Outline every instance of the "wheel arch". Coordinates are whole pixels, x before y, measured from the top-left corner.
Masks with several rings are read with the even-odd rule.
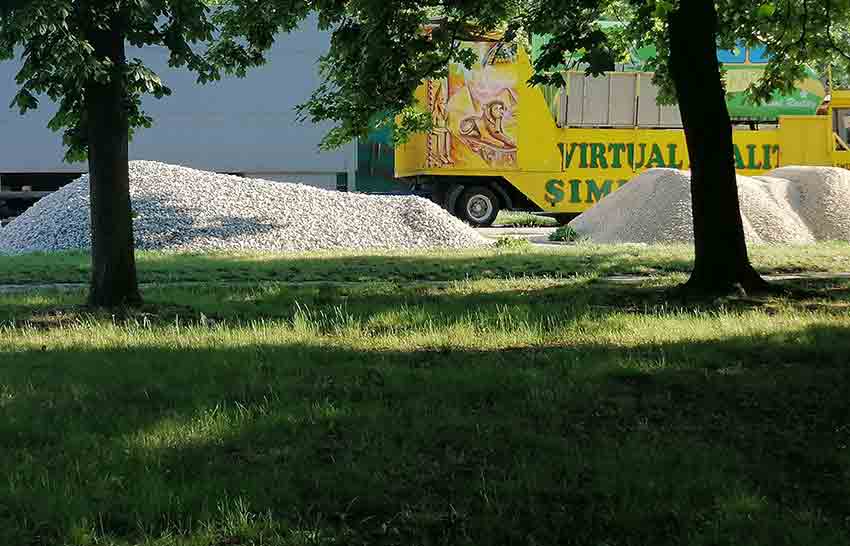
[[[504,210],[513,210],[533,212],[539,212],[543,210],[503,177],[477,176],[429,176],[429,182],[433,188],[433,195],[438,196],[439,204],[451,211],[457,204],[458,199],[466,187],[477,186],[484,186],[494,192],[500,200],[500,208]]]

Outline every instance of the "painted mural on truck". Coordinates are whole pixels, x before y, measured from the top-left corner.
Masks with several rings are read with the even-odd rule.
[[[727,107],[732,118],[739,119],[776,120],[780,115],[814,115],[826,94],[825,88],[814,71],[806,68],[805,77],[796,83],[795,89],[787,92],[774,91],[769,101],[759,105],[754,104],[746,94],[747,89],[762,78],[770,56],[764,46],[752,47],[741,44],[730,50],[718,50],[717,57],[725,72],[724,77],[727,95]],[[646,62],[655,55],[655,48],[646,48],[639,51],[635,59],[636,65],[634,69],[641,70]]]
[[[427,82],[427,100],[432,119],[432,129],[427,137],[425,165],[429,168],[453,167],[458,168],[508,168],[516,165],[518,150],[518,136],[517,132],[519,107],[518,79],[514,64],[517,53],[517,45],[495,42],[463,42],[461,47],[474,53],[477,61],[469,69],[460,64],[451,64],[447,78]]]

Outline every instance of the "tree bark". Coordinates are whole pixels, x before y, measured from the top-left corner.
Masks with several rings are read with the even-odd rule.
[[[88,157],[91,203],[92,271],[89,298],[90,305],[101,307],[114,307],[141,303],[137,281],[129,188],[128,155],[129,123],[124,101],[124,81],[121,72],[126,61],[124,37],[117,22],[113,21],[112,29],[91,31],[90,40],[98,57],[111,59],[114,67],[108,82],[88,81],[85,90],[85,110],[88,139]]]
[[[717,56],[717,14],[713,0],[680,0],[678,8],[669,15],[670,69],[676,92],[690,159],[692,206],[694,227],[695,261],[691,276],[683,288],[686,293],[711,295],[736,291],[758,292],[768,290],[769,286],[750,264],[745,241],[737,188],[731,123],[726,103]]]

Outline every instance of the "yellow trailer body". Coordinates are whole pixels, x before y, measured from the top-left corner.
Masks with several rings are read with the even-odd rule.
[[[683,130],[628,127],[558,127],[546,89],[526,85],[532,70],[526,51],[516,45],[490,41],[464,42],[462,46],[475,52],[478,60],[470,69],[460,65],[451,65],[446,79],[427,82],[417,90],[417,98],[431,113],[434,128],[428,133],[418,135],[395,149],[395,171],[398,178],[416,177],[473,184],[479,181],[498,179],[510,185],[530,201],[538,212],[557,214],[581,213],[643,171],[654,167],[688,169],[688,156]],[[842,149],[838,128],[849,117],[850,95],[833,92],[829,115],[780,117],[777,127],[770,129],[733,131],[736,167],[740,175],[757,175],[782,165],[850,165],[850,150]],[[848,122],[846,139],[850,141],[850,126]]]

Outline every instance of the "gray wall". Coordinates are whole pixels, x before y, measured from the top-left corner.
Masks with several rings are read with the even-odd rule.
[[[159,100],[147,96],[144,101],[145,110],[155,119],[153,128],[139,130],[130,145],[131,159],[148,159],[222,172],[238,172],[252,175],[292,173],[307,183],[312,179],[322,180],[337,172],[353,172],[357,165],[353,144],[332,152],[319,153],[318,144],[328,127],[296,123],[294,106],[307,99],[319,82],[317,60],[329,47],[329,34],[317,30],[315,20],[309,20],[291,35],[282,35],[269,55],[269,64],[249,72],[246,79],[228,78],[202,86],[196,83],[193,73],[168,68],[165,51],[159,48],[128,51],[128,57],[139,56],[173,89],[173,95]],[[45,125],[56,108],[46,97],[42,99],[40,108],[23,116],[7,107],[16,91],[14,77],[19,65],[17,61],[0,62],[0,173],[86,171],[85,164],[69,165],[62,162],[61,135],[48,130]]]

